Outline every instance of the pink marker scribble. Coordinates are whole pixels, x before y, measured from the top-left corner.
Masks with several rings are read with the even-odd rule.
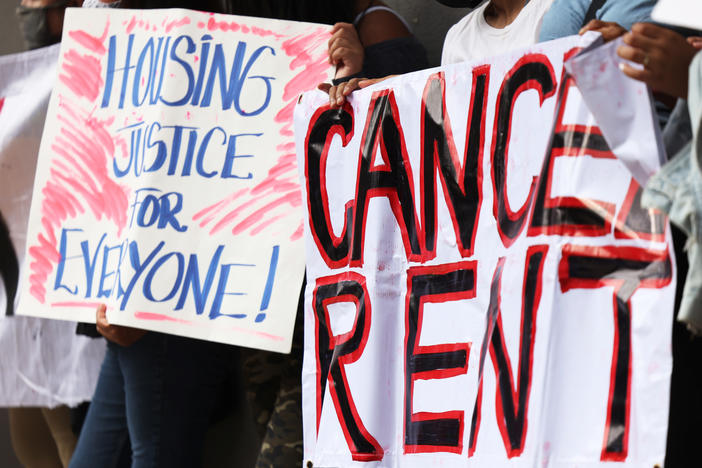
[[[156,313],[139,311],[134,313],[134,317],[141,320],[161,322],[167,322],[183,324],[195,327],[207,327],[208,325],[201,322],[196,322],[169,316],[168,315]],[[285,337],[241,327],[229,327],[228,329],[235,332],[245,334],[272,341],[280,342],[285,340]]]
[[[267,333],[249,329],[241,327],[231,327],[230,329],[236,332],[246,334],[273,341],[277,341],[280,342],[285,340],[284,337]]]
[[[71,48],[64,56],[64,62],[58,79],[71,90],[76,95],[80,97],[84,97],[93,102],[97,99],[100,89],[103,84],[103,80],[101,76],[101,67],[99,59],[90,54],[80,54],[75,50]]]
[[[1,112],[4,105],[5,100],[4,96],[3,98],[0,98],[0,112]]]
[[[212,15],[207,22],[198,22],[197,27],[201,29],[207,29],[210,31],[214,31],[218,30],[226,32],[229,31],[236,32],[240,31],[245,34],[252,34],[261,37],[269,37],[271,36],[277,39],[281,39],[285,37],[285,35],[277,33],[273,31],[254,26],[250,26],[231,21],[227,21],[223,20],[219,21],[215,19],[214,15]]]
[[[115,118],[102,120],[95,118],[87,111],[59,96],[59,111],[56,116],[59,130],[50,146],[54,156],[49,168],[49,179],[41,190],[41,231],[30,250],[30,294],[43,304],[46,292],[45,283],[48,276],[61,259],[57,247],[57,233],[64,221],[89,211],[98,219],[112,220],[121,232],[126,223],[126,211],[128,200],[128,190],[110,179],[107,168],[115,154],[115,143],[107,130]],[[109,23],[106,24],[101,36],[93,36],[82,30],[68,32],[68,37],[74,41],[64,55],[58,78],[75,98],[85,98],[94,103],[103,84],[101,60],[106,52],[104,43],[108,35]],[[123,142],[118,144],[123,151],[125,146]]]
[[[301,223],[293,234],[290,239],[294,241],[301,239],[304,233],[304,227]]]
[[[133,31],[137,24],[137,21],[136,16],[133,16],[127,26],[126,29],[127,34],[129,34]]]
[[[101,63],[101,59],[107,51],[104,44],[108,34],[109,26],[108,20],[100,37],[94,36],[82,30],[69,31],[68,35],[81,48],[87,50],[87,54],[79,52],[78,47],[69,49],[64,55],[58,79],[71,90],[77,97],[84,97],[93,102],[97,99],[100,89],[103,84]]]
[[[192,325],[192,322],[187,320],[177,318],[162,314],[155,313],[149,312],[135,312],[134,317],[138,319],[152,321],[162,321],[171,322]]]
[[[179,20],[174,20],[165,24],[165,29],[166,33],[170,33],[170,31],[174,28],[181,27],[187,25],[189,25],[191,21],[188,17],[185,17]]]
[[[329,38],[329,31],[325,28],[319,28],[308,34],[287,40],[282,43],[282,49],[291,60],[290,70],[301,69],[286,86],[284,90],[284,102],[273,120],[280,125],[279,133],[285,142],[276,148],[280,155],[276,163],[261,182],[251,189],[243,189],[201,210],[193,218],[203,228],[208,227],[211,236],[225,229],[231,229],[232,234],[237,235],[245,233],[253,235],[279,226],[279,222],[294,214],[302,204],[302,200],[298,177],[294,143],[292,137],[293,114],[297,98],[302,92],[310,90],[327,77],[326,72],[329,66],[325,45]],[[303,231],[301,223],[290,236],[291,240],[301,239]],[[310,50],[318,53],[312,57]]]
[[[61,99],[57,119],[60,130],[51,145],[54,156],[49,169],[50,178],[41,191],[41,231],[34,245],[29,249],[30,263],[30,294],[43,304],[46,292],[45,285],[46,279],[61,259],[57,247],[57,233],[66,220],[88,211],[98,220],[105,218],[113,222],[120,233],[126,225],[127,210],[129,193],[127,188],[118,184],[110,178],[108,169],[115,152],[115,143],[107,129],[113,122],[113,118],[101,120]]]
[[[194,215],[192,220],[197,221],[201,218],[203,219],[199,227],[203,227],[215,218],[217,214],[223,210],[229,203],[248,193],[249,189],[242,189],[228,196],[228,197],[202,210]]]
[[[106,52],[104,44],[105,40],[106,40],[109,28],[109,20],[103,30],[103,34],[99,37],[93,36],[83,31],[78,30],[69,32],[69,37],[81,45],[89,51],[103,56]]]

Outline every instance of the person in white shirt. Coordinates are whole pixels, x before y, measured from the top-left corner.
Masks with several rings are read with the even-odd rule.
[[[529,46],[537,42],[543,17],[553,0],[489,0],[469,13],[449,30],[444,42],[441,64],[445,65],[470,60],[475,60],[507,52],[516,48]],[[355,78],[335,86],[323,82],[318,88],[329,93],[330,107],[340,107],[345,101],[347,96],[356,89],[368,86],[386,78],[371,80],[360,78]],[[443,4],[453,7],[473,7],[481,2],[474,0],[437,0]]]
[[[445,37],[441,61],[442,65],[480,59],[504,53],[518,47],[528,46],[537,42],[541,24],[544,15],[551,5],[552,0],[491,0],[472,11],[457,23],[452,26]]]

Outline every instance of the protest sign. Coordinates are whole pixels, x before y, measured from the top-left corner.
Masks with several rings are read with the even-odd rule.
[[[23,281],[24,292],[18,313],[73,320],[94,321],[97,304],[107,303],[109,322],[200,338],[284,352],[289,350],[296,305],[303,274],[301,202],[292,131],[292,114],[297,96],[327,78],[329,67],[326,51],[329,26],[211,14],[181,10],[67,10],[56,87],[52,95],[40,152],[28,236],[29,267]]]
[[[0,280],[0,379],[0,406],[54,406],[60,404],[75,405],[92,397],[105,348],[104,340],[95,340],[75,334],[75,323],[27,317],[13,316],[19,273],[24,264],[25,239],[38,151],[51,90],[55,82],[59,46],[55,46],[30,52],[0,57]]]
[[[674,292],[674,265],[664,217],[640,207],[641,187],[609,147],[563,63],[592,39],[574,36],[480,62],[459,64],[393,78],[356,93],[341,109],[330,109],[325,94],[307,93],[295,110],[296,142],[306,210],[307,289],[305,295],[305,358],[303,370],[304,459],[317,467],[380,466],[405,467],[651,467],[664,461],[671,363],[670,338]],[[653,150],[642,168],[658,163],[655,134],[629,134]],[[626,93],[620,105],[649,108],[627,99],[648,99],[647,93]]]

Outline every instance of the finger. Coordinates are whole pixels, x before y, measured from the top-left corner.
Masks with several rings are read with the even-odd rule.
[[[327,44],[329,49],[333,48],[335,43],[339,40],[344,38],[343,31],[339,31],[332,35],[332,37],[328,40],[328,44]]]
[[[372,79],[360,79],[358,85],[358,87],[362,89],[377,83],[384,81],[398,75],[390,75],[385,77]]]
[[[647,38],[655,40],[659,40],[668,36],[677,35],[677,34],[667,28],[650,23],[635,23],[631,28],[631,32],[636,35],[643,36]]]
[[[600,30],[601,33],[605,41],[608,42],[621,36],[628,32],[623,28],[617,24],[614,23]]]
[[[109,326],[109,324],[106,317],[106,305],[104,304],[100,304],[97,309],[96,312],[96,324],[98,324],[104,327]]]
[[[96,322],[96,327],[99,333],[104,337],[111,340],[114,334],[114,330],[111,326],[106,324],[106,323],[102,321],[100,322]]]
[[[331,57],[334,62],[335,63],[342,62],[346,59],[347,59],[352,55],[352,51],[349,49],[345,47],[340,47],[335,49],[333,53],[332,52]]]
[[[340,23],[336,23],[333,27],[333,30],[340,31],[355,31],[355,26],[350,23],[342,22],[338,22]]]
[[[329,63],[331,64],[335,64],[332,55],[335,49],[334,46],[335,41],[335,37],[333,36],[328,42],[327,50],[329,58]]]
[[[345,101],[345,97],[347,94],[346,89],[348,86],[348,82],[344,82],[346,83],[342,83],[337,87],[337,91],[335,95],[335,106],[338,107],[342,105]]]
[[[579,34],[581,35],[588,31],[592,31],[597,30],[603,27],[606,23],[602,21],[597,19],[593,19],[580,29]]]
[[[702,37],[698,36],[691,36],[693,37],[688,37],[687,40],[688,44],[689,44],[697,49],[698,49],[702,48]]]
[[[644,65],[645,62],[647,66],[648,65],[646,57],[647,57],[646,52],[638,48],[622,45],[617,48],[617,53],[620,58]],[[648,60],[650,61],[650,55]]]
[[[652,79],[652,75],[650,71],[645,69],[640,69],[632,67],[625,63],[620,63],[619,66],[620,70],[626,75],[633,79],[643,82],[650,85]]]
[[[353,78],[347,82],[345,87],[343,89],[343,96],[345,97],[351,94],[354,90],[358,89],[358,82],[361,80],[357,78]]]
[[[107,338],[109,327],[106,326],[104,322],[96,321],[95,324],[95,328],[97,328],[98,333],[99,333],[106,338]]]
[[[355,28],[352,24],[346,23],[337,23],[333,26],[332,31],[331,30],[332,35],[347,35],[353,32],[355,32]]]
[[[329,103],[331,108],[335,108],[336,107],[337,95],[339,91],[339,89],[343,84],[344,83],[341,84],[336,86],[332,86],[329,90]]]
[[[332,59],[331,56],[334,50],[339,47],[340,43],[339,41],[343,42],[344,38],[342,32],[337,32],[330,38],[327,44],[327,47],[328,53],[330,57],[330,63],[332,63]]]
[[[334,49],[343,47],[347,47],[348,48],[353,46],[354,45],[354,41],[346,37],[339,37],[335,38],[330,47],[330,49]]]
[[[330,88],[333,86],[329,83],[324,82],[319,84],[318,83],[317,89],[318,89],[327,93],[328,95]]]
[[[337,36],[336,35],[332,35],[332,36],[328,41],[327,46],[329,53],[333,49],[334,43],[336,39]]]
[[[630,46],[639,48],[645,51],[650,51],[656,47],[656,40],[646,36],[632,31],[624,35],[622,39],[624,43]]]

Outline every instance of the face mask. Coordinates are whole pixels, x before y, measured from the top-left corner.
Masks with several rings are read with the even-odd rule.
[[[63,0],[49,6],[34,8],[26,7],[21,5],[17,7],[16,12],[23,37],[29,49],[34,49],[50,45],[60,41],[60,34],[52,34],[49,29],[48,20],[48,14],[50,10],[67,7],[68,2]]]
[[[484,0],[436,0],[440,3],[447,6],[457,8],[474,8],[478,6]]]

